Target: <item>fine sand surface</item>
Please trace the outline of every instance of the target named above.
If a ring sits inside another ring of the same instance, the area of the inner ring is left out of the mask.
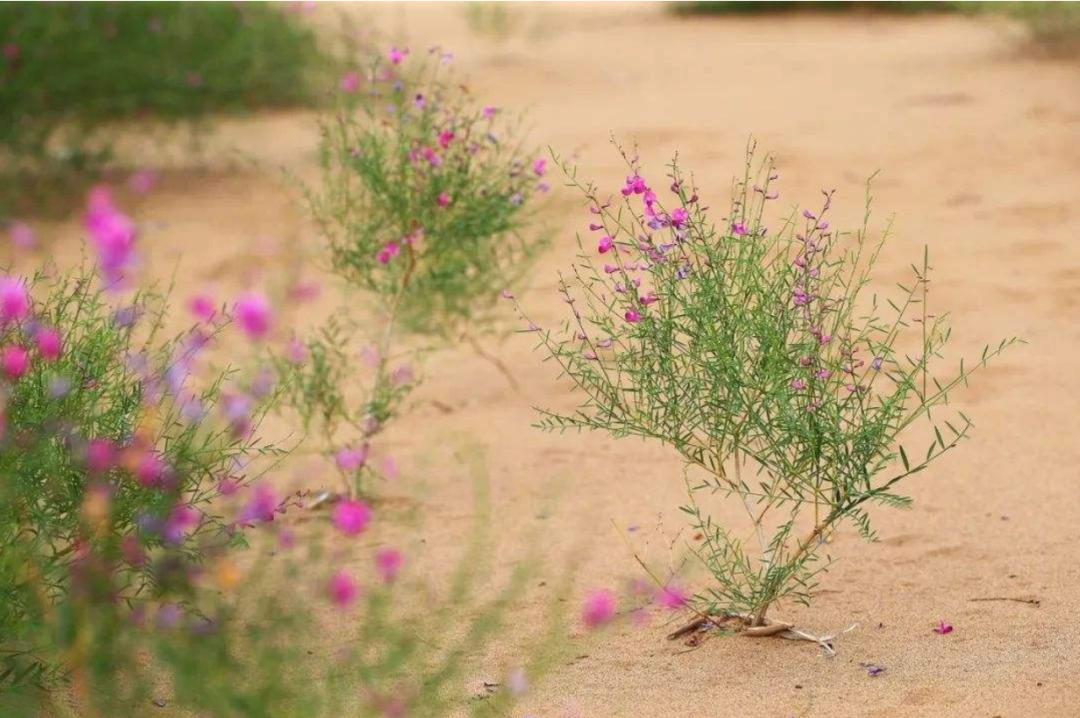
[[[832,542],[836,562],[811,610],[783,605],[774,613],[819,634],[859,625],[836,641],[838,656],[826,659],[813,645],[775,639],[717,638],[692,651],[663,637],[678,618],[657,615],[648,627],[624,621],[593,637],[575,629],[565,656],[530,692],[518,715],[595,718],[630,716],[759,717],[818,716],[1080,717],[1080,491],[1076,468],[1080,463],[1080,324],[1080,65],[1026,58],[1005,29],[958,17],[807,16],[751,18],[674,18],[655,6],[561,5],[509,7],[503,35],[475,31],[463,7],[416,5],[349,9],[417,52],[437,43],[451,49],[478,96],[499,106],[529,110],[536,140],[577,157],[582,173],[615,192],[624,173],[607,137],[640,143],[647,171],[656,177],[676,149],[714,207],[723,207],[749,135],[778,156],[782,208],[818,202],[821,188],[837,188],[835,226],[861,220],[864,181],[873,171],[877,229],[895,214],[894,237],[880,262],[879,287],[899,282],[929,244],[935,269],[932,302],[953,312],[954,360],[1010,334],[1028,339],[982,374],[956,402],[977,421],[973,439],[906,486],[917,501],[912,511],[876,511],[881,542],[868,545],[847,527]],[[383,492],[418,504],[425,516],[423,569],[437,571],[461,552],[474,508],[469,477],[441,446],[469,440],[487,449],[498,572],[504,576],[516,557],[539,545],[547,560],[547,586],[537,581],[512,633],[520,637],[552,598],[560,567],[577,560],[573,607],[588,588],[619,586],[642,575],[632,559],[635,549],[662,573],[688,539],[679,509],[684,493],[678,457],[661,447],[598,435],[547,436],[532,428],[532,405],[572,408],[574,397],[532,350],[533,336],[519,334],[486,347],[511,368],[522,388],[519,394],[467,345],[440,350],[429,357],[420,405],[390,433],[384,445],[402,464],[402,477]],[[296,253],[316,251],[319,242],[278,168],[314,179],[316,130],[312,113],[281,113],[227,122],[209,141],[212,170],[197,169],[182,143],[166,147],[136,134],[126,147],[144,161],[172,166],[151,196],[124,199],[145,228],[140,242],[153,276],[168,277],[179,261],[179,295],[209,287],[225,298],[257,282],[277,292],[297,276]],[[565,307],[553,290],[556,270],[570,263],[588,216],[570,190],[555,186],[546,215],[556,239],[520,297],[539,325],[560,320]],[[81,235],[73,222],[40,227],[47,253],[77,259]],[[517,647],[509,633],[487,656],[493,672],[469,675],[469,681],[501,680],[497,668]],[[930,631],[939,618],[956,626],[946,637]],[[368,561],[370,544],[355,544],[355,565]],[[860,661],[887,667],[883,675],[869,678]],[[308,470],[305,485],[315,488],[329,481]],[[316,314],[292,312],[289,320],[309,325]],[[332,8],[319,7],[314,20],[332,23]],[[1039,603],[971,600],[997,597],[1037,599]],[[703,585],[692,570],[684,580],[692,589]]]

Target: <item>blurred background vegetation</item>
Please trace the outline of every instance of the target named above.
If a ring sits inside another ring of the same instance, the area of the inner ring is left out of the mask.
[[[110,160],[110,127],[125,120],[148,118],[169,123],[198,121],[214,113],[247,112],[258,108],[306,105],[316,101],[326,63],[315,32],[284,4],[213,2],[54,3],[18,2],[0,4],[0,188],[0,217],[32,197],[38,205],[45,194],[63,196],[77,190],[79,181],[91,178]]]

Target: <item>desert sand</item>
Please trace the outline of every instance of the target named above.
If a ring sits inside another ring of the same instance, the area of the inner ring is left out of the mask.
[[[873,227],[895,216],[893,238],[879,264],[877,287],[901,281],[928,244],[935,269],[932,301],[953,313],[954,357],[976,355],[984,343],[1017,334],[1029,342],[1006,355],[956,398],[977,423],[973,439],[907,485],[916,503],[912,511],[875,511],[881,542],[869,545],[847,527],[832,542],[835,563],[811,609],[783,605],[775,614],[821,634],[858,625],[836,641],[837,656],[827,659],[814,645],[774,639],[715,638],[693,650],[663,637],[677,618],[657,615],[645,628],[625,621],[593,636],[573,628],[565,658],[532,687],[517,715],[606,717],[970,716],[1011,718],[1080,716],[1080,561],[1079,411],[1080,274],[1080,64],[1028,57],[1008,28],[962,17],[782,16],[755,18],[677,18],[652,5],[525,5],[507,9],[508,27],[499,33],[479,31],[460,5],[350,7],[397,41],[421,50],[436,43],[453,50],[476,95],[494,104],[528,111],[535,140],[576,158],[582,173],[614,192],[624,172],[607,138],[639,143],[646,168],[658,174],[676,149],[713,206],[724,206],[749,136],[778,157],[782,208],[815,203],[822,188],[837,188],[835,226],[861,220],[865,179],[876,171]],[[540,539],[549,575],[571,564],[576,568],[575,602],[589,587],[620,586],[641,574],[632,557],[637,550],[660,570],[687,537],[678,507],[683,499],[682,463],[663,447],[598,435],[549,436],[532,428],[534,405],[572,408],[575,397],[533,350],[531,335],[486,342],[522,385],[519,393],[467,346],[442,348],[429,357],[419,406],[390,433],[387,446],[402,464],[402,477],[384,492],[414,501],[425,515],[426,563],[438,567],[465,541],[473,506],[470,484],[452,458],[426,448],[464,437],[486,448],[500,572]],[[150,274],[164,279],[178,266],[179,296],[207,287],[225,297],[258,282],[277,290],[296,277],[296,254],[317,251],[318,239],[282,170],[316,179],[314,113],[281,112],[224,121],[197,158],[180,142],[164,145],[135,131],[123,149],[140,164],[165,166],[159,187],[146,197],[125,199],[145,229],[140,241]],[[564,307],[554,289],[556,270],[571,263],[587,216],[573,192],[556,184],[544,215],[556,238],[519,296],[538,324],[560,320]],[[43,254],[77,261],[82,238],[75,221],[38,225]],[[551,600],[553,580],[532,590],[515,632],[528,634],[528,617]],[[509,633],[490,653],[493,667],[517,649]],[[956,626],[946,637],[930,631],[940,618]],[[288,318],[302,328],[314,314],[294,311]],[[332,24],[332,8],[319,7],[314,20]],[[862,661],[886,667],[878,677],[868,676]],[[1017,598],[1038,601],[972,601],[978,598]],[[505,327],[517,321],[507,307]]]

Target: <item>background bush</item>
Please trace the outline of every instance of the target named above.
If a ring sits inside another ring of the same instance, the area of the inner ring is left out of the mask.
[[[96,170],[108,158],[109,138],[103,127],[111,122],[149,116],[167,121],[194,120],[213,112],[238,112],[260,107],[305,104],[315,99],[321,56],[315,33],[287,13],[286,7],[259,3],[18,3],[0,4],[0,157],[5,181],[18,173],[22,181],[0,195],[0,212],[18,197],[29,197],[73,171],[87,173]]]

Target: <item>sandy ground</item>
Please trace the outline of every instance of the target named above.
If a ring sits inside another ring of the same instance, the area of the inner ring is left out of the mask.
[[[779,157],[783,205],[816,202],[819,188],[837,188],[837,217],[853,222],[862,215],[862,181],[875,170],[878,226],[895,213],[895,238],[881,261],[880,286],[898,281],[927,243],[935,266],[934,302],[953,311],[957,353],[976,354],[984,342],[1015,334],[1030,341],[988,370],[958,401],[978,422],[974,439],[907,486],[917,500],[912,512],[877,512],[881,543],[870,545],[844,529],[832,545],[837,562],[811,611],[786,606],[776,612],[820,633],[859,625],[838,641],[838,656],[827,660],[810,644],[737,638],[710,640],[694,651],[664,640],[665,626],[635,627],[623,622],[598,637],[574,637],[566,659],[530,691],[520,716],[943,716],[1080,716],[1077,541],[1080,537],[1078,354],[1080,350],[1080,212],[1073,206],[1080,183],[1080,66],[1025,58],[1001,29],[960,18],[774,17],[759,19],[678,19],[653,6],[559,5],[510,7],[505,33],[476,32],[462,7],[417,5],[352,9],[418,49],[437,43],[453,49],[478,95],[499,105],[530,110],[537,140],[577,156],[583,172],[615,190],[622,170],[606,139],[636,140],[655,172],[676,148],[709,197],[722,205],[750,134]],[[450,405],[451,414],[422,405],[391,434],[388,445],[406,469],[391,492],[422,497],[431,565],[452,557],[468,530],[473,501],[459,467],[425,455],[425,447],[464,435],[487,449],[500,567],[504,571],[540,531],[550,567],[578,560],[579,589],[617,585],[638,574],[627,542],[662,567],[681,526],[681,462],[660,447],[599,436],[547,436],[531,428],[534,404],[569,408],[574,399],[520,335],[492,348],[512,369],[524,389],[518,395],[471,350],[450,348],[433,356],[421,396]],[[183,149],[133,136],[128,151],[174,168],[134,211],[145,227],[143,246],[154,274],[166,277],[179,261],[181,293],[209,286],[224,295],[259,281],[274,286],[295,275],[291,252],[318,244],[279,168],[313,178],[316,134],[312,114],[288,113],[227,122],[211,141],[211,170],[193,168]],[[572,259],[575,233],[588,219],[569,190],[556,189],[547,218],[559,232],[522,298],[540,324],[562,316],[553,273]],[[39,226],[51,254],[77,258],[80,238],[74,224]],[[547,604],[552,589],[537,586],[522,619]],[[1040,604],[971,601],[987,597],[1035,598]],[[948,637],[930,631],[939,618],[956,625]],[[871,679],[859,662],[885,665],[886,673]],[[510,640],[493,648],[493,662],[510,655]]]

